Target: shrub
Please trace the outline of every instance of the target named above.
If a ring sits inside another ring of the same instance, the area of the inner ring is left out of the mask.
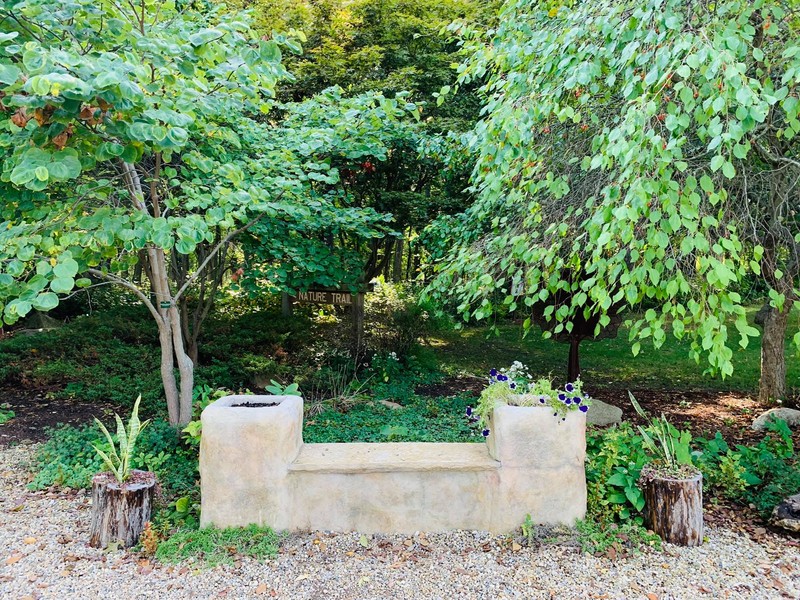
[[[394,352],[401,360],[408,355],[419,339],[435,329],[444,326],[441,321],[434,318],[435,311],[429,306],[421,304],[412,289],[408,285],[385,282],[380,276],[373,292],[365,296],[365,339],[368,349],[383,356]]]
[[[699,449],[694,455],[696,464],[703,472],[707,490],[727,499],[742,501],[754,505],[763,518],[768,518],[777,503],[800,490],[800,465],[793,444],[791,431],[784,421],[768,422],[766,436],[755,446],[736,445],[735,449],[730,448],[718,432],[712,440],[698,440]]]
[[[49,439],[39,447],[35,459],[38,471],[29,485],[30,489],[41,489],[54,485],[76,488],[89,488],[93,475],[105,469],[103,462],[93,449],[92,443],[103,449],[110,447],[95,424],[79,427],[65,426],[49,430]],[[141,434],[137,443],[139,449],[131,458],[131,467],[155,472],[164,494],[168,498],[187,493],[195,487],[198,476],[196,450],[182,442],[177,433],[165,420],[155,420]]]
[[[633,519],[639,524],[642,520],[639,514],[644,506],[644,497],[638,486],[638,480],[642,469],[650,460],[644,446],[643,437],[636,432],[630,423],[624,422],[616,426],[603,430],[590,430],[587,436],[587,459],[586,468],[588,497],[587,502],[587,519],[605,523],[619,522]]]

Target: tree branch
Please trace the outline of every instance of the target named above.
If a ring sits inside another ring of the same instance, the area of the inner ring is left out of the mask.
[[[144,292],[138,288],[135,284],[115,275],[108,273],[106,273],[98,269],[90,269],[87,271],[91,274],[121,286],[131,291],[139,298],[152,314],[158,323],[162,322],[161,316],[156,308]]]
[[[173,300],[176,304],[183,294],[194,282],[213,259],[223,246],[230,242],[233,238],[242,233],[268,214],[265,212],[260,214],[243,226],[229,233],[219,242],[198,267],[196,271],[185,282],[174,296]]]

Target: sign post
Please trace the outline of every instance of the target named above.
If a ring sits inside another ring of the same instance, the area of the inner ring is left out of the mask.
[[[364,314],[364,292],[353,293],[348,290],[311,289],[305,292],[300,292],[292,299],[286,294],[282,304],[284,315],[290,315],[292,300],[301,304],[324,304],[340,306],[349,306],[351,310],[353,330],[353,352],[355,357],[359,356],[363,346]]]

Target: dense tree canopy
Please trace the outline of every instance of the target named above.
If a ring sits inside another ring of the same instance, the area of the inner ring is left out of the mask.
[[[336,139],[331,127],[281,128],[263,118],[269,110],[277,81],[289,77],[281,62],[281,48],[299,51],[297,43],[278,34],[268,40],[255,38],[246,19],[211,10],[200,13],[168,2],[120,9],[116,4],[84,1],[65,3],[34,0],[3,4],[0,69],[0,144],[5,150],[0,183],[4,200],[0,212],[0,302],[4,321],[12,323],[33,309],[49,310],[75,288],[101,281],[120,285],[137,295],[158,324],[162,350],[162,371],[171,423],[184,423],[190,418],[193,371],[191,344],[225,272],[224,254],[234,237],[258,223],[262,229],[278,231],[290,221],[346,219],[350,228],[367,228],[377,221],[373,211],[348,210],[339,215],[335,197],[317,192],[310,182],[337,183],[338,171],[314,156],[315,146],[358,143],[359,127],[352,127],[346,140]],[[408,110],[376,97],[373,106],[388,123]],[[194,314],[190,320],[187,299],[195,295]]]
[[[769,291],[763,343],[762,397],[780,398],[785,392],[783,342],[792,303],[797,304],[800,273],[800,40],[796,2],[730,0],[713,4],[667,0],[583,2],[568,9],[525,0],[506,2],[496,32],[467,39],[468,61],[461,67],[461,82],[468,83],[487,74],[485,118],[478,124],[471,144],[479,156],[473,179],[479,201],[460,220],[457,245],[443,263],[431,293],[441,298],[455,296],[464,319],[486,319],[501,305],[524,315],[541,309],[556,333],[570,330],[576,317],[598,316],[598,332],[624,306],[646,308],[629,328],[635,354],[646,338],[659,347],[669,334],[692,337],[694,356],[706,355],[712,369],[726,375],[732,371],[732,343],[748,344],[760,332],[748,324],[739,283],[759,276]]]

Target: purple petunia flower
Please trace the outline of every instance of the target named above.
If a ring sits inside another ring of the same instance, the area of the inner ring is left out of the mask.
[[[566,392],[571,393],[576,389],[572,383],[567,383],[565,387]]]
[[[586,405],[582,405],[578,408],[583,412],[586,413],[588,410],[588,406]]]
[[[498,381],[508,381],[508,376],[501,374],[500,373],[497,377]]]
[[[572,403],[572,400],[568,398],[565,401],[566,404],[568,405]]]
[[[540,396],[539,399],[540,403],[545,403],[545,398],[542,396]]]
[[[513,382],[509,384],[510,389],[516,389],[517,386],[515,382],[514,384]]]
[[[467,406],[466,409],[466,416],[470,417],[473,413],[473,409],[471,406]]]
[[[580,404],[581,402],[581,398],[578,396],[574,396],[572,399],[574,404]]]
[[[488,437],[490,433],[489,429],[485,429],[481,432],[483,437]]]
[[[498,373],[497,369],[492,368],[489,373],[491,377],[495,377],[499,374]]]
[[[563,393],[559,393],[558,395],[558,399],[563,402],[564,401],[566,400],[566,395]]]

